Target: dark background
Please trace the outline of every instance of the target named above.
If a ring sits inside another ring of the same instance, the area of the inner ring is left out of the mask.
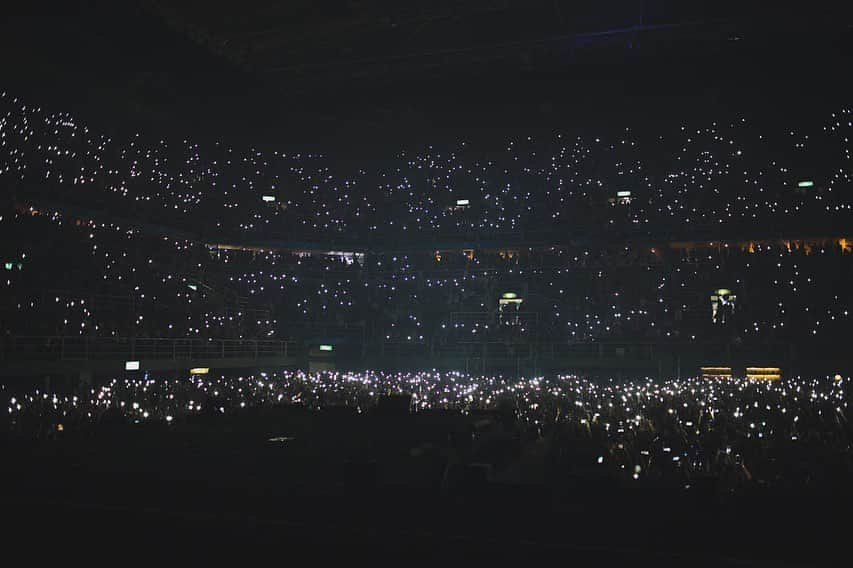
[[[639,1],[574,2],[494,0],[422,2],[359,0],[325,2],[253,0],[245,2],[157,1],[71,1],[59,3],[32,2],[6,7],[0,32],[3,66],[2,88],[57,111],[70,111],[93,126],[117,134],[141,131],[204,142],[214,140],[286,150],[316,150],[344,157],[389,156],[403,145],[503,138],[523,133],[652,126],[665,122],[745,115],[770,120],[807,120],[816,113],[823,116],[849,100],[848,79],[853,30],[845,3],[787,3]]]

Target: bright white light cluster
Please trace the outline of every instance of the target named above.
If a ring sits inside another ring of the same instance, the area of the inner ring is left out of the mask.
[[[570,375],[513,379],[497,376],[473,376],[457,372],[286,372],[238,377],[197,377],[181,380],[144,380],[116,379],[79,397],[36,391],[8,398],[7,416],[12,428],[30,436],[61,423],[63,433],[94,427],[104,418],[118,414],[129,423],[164,422],[176,427],[200,417],[237,416],[252,409],[274,405],[300,405],[319,410],[332,406],[348,406],[361,413],[372,410],[383,395],[410,394],[414,413],[446,408],[466,413],[479,410],[505,412],[515,417],[521,430],[572,450],[582,444],[590,458],[585,467],[601,466],[634,479],[675,476],[681,473],[747,476],[772,482],[792,473],[783,462],[786,451],[798,456],[835,454],[849,457],[852,445],[846,415],[848,404],[846,386],[850,377],[799,378],[776,381],[674,379],[658,383],[650,379],[598,380]]]
[[[288,154],[254,148],[236,149],[219,142],[205,145],[188,140],[170,141],[148,134],[117,140],[91,131],[68,113],[50,113],[4,93],[0,97],[0,175],[26,188],[60,197],[71,191],[102,206],[134,207],[134,213],[244,235],[343,235],[419,231],[434,233],[539,231],[544,227],[583,233],[619,230],[660,234],[679,229],[749,229],[758,225],[779,229],[807,219],[812,223],[830,219],[842,226],[853,215],[851,144],[853,113],[848,107],[828,114],[826,123],[800,127],[782,122],[764,127],[739,118],[676,126],[661,125],[655,132],[639,133],[629,128],[603,130],[599,135],[573,136],[563,132],[540,138],[529,136],[507,141],[500,152],[487,152],[463,141],[441,149],[432,146],[403,150],[388,160],[345,171],[337,160],[318,154]],[[631,191],[630,205],[607,205],[607,201],[621,191]],[[794,191],[803,179],[812,183],[807,192]],[[453,206],[459,201],[470,205],[462,209]]]
[[[0,286],[15,303],[1,325],[15,334],[287,339],[303,325],[368,325],[374,340],[428,345],[435,341],[472,342],[530,339],[544,333],[552,340],[586,341],[605,338],[705,340],[714,339],[717,328],[711,324],[709,297],[718,282],[736,289],[739,299],[733,330],[740,337],[783,341],[839,338],[847,331],[852,307],[848,284],[853,267],[853,254],[832,240],[807,246],[760,243],[707,244],[683,251],[632,243],[551,247],[521,251],[509,259],[483,250],[470,259],[459,251],[442,253],[368,254],[360,265],[322,254],[217,249],[196,241],[154,234],[108,222],[70,219],[56,213],[23,210],[0,220],[0,232],[9,243],[22,243],[13,260],[16,268],[1,274]],[[496,310],[495,296],[511,285],[526,288],[525,310],[534,314],[517,326],[501,325],[485,316]]]

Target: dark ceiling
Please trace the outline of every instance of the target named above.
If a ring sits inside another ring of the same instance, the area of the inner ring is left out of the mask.
[[[173,29],[238,65],[287,82],[291,88],[309,89],[318,82],[395,81],[405,78],[441,77],[459,73],[483,76],[492,73],[537,72],[565,72],[575,65],[629,60],[644,57],[699,57],[767,48],[778,42],[824,41],[851,28],[838,7],[818,2],[798,3],[795,9],[731,0],[702,1],[644,0],[579,0],[568,2],[553,0],[422,0],[401,2],[392,0],[338,0],[326,2],[250,0],[237,3],[229,2],[150,0],[145,6],[163,17]]]
[[[853,27],[844,3],[803,2],[792,8],[787,3],[662,0],[582,0],[567,2],[536,0],[369,0],[291,1],[139,0],[132,2],[69,0],[49,7],[33,2],[10,6],[0,29],[0,48],[5,55],[4,86],[60,109],[71,109],[113,128],[146,126],[178,133],[225,135],[259,143],[285,143],[325,147],[337,142],[362,147],[400,139],[426,140],[477,133],[609,123],[730,110],[800,109],[849,101],[848,79]]]

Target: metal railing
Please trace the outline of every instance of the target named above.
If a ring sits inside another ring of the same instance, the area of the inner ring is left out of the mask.
[[[574,358],[579,359],[626,359],[646,361],[654,360],[658,354],[656,350],[657,343],[645,341],[605,342],[544,342],[526,341],[522,342],[502,341],[456,341],[445,344],[431,344],[421,341],[386,341],[381,344],[381,351],[384,355],[397,356],[465,357],[526,358],[535,357],[546,359]]]
[[[256,359],[266,357],[284,357],[298,355],[300,350],[297,342],[277,340],[206,339],[198,338],[153,338],[54,336],[12,336],[5,339],[0,347],[0,360],[9,361],[106,360],[192,359],[235,358]]]

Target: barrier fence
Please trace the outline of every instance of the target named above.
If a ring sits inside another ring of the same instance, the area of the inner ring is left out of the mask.
[[[125,360],[156,359],[239,358],[256,359],[266,357],[279,357],[298,356],[302,350],[300,344],[291,341],[273,340],[251,340],[229,339],[93,337],[57,336],[14,336],[5,338],[0,349],[0,358],[7,361],[110,360],[120,359]]]

